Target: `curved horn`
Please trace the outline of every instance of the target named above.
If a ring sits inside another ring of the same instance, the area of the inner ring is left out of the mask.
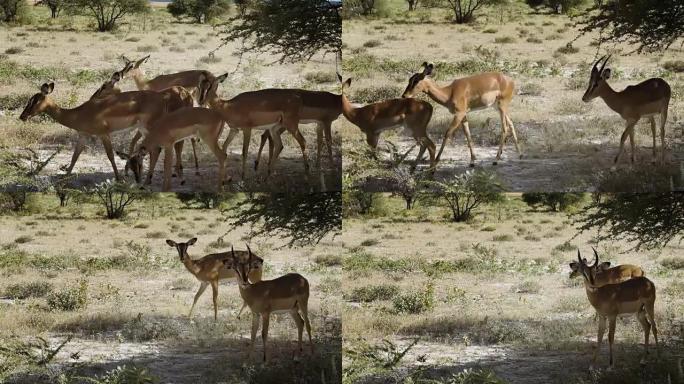
[[[592,68],[592,72],[599,70],[597,68],[597,67],[600,62],[605,58],[605,55],[604,55],[595,62]]]
[[[592,245],[592,249],[594,253],[595,257],[595,258],[594,262],[592,266],[594,266],[598,265],[599,257],[597,252],[595,248]]]
[[[248,244],[246,244],[246,246],[248,250],[248,252],[251,258],[252,253],[250,248]]]
[[[600,71],[599,69],[599,74],[602,73],[608,61],[612,55],[608,55],[605,59],[602,65]]]
[[[577,253],[578,260],[581,266],[583,263],[583,262],[581,258],[580,251],[578,248],[578,255]]]

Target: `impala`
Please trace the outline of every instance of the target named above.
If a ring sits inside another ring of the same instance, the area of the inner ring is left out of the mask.
[[[599,271],[599,258],[595,253],[595,260],[592,266],[587,265],[586,259],[582,259],[578,249],[578,261],[576,267],[583,277],[588,300],[595,309],[599,317],[597,344],[593,357],[593,362],[596,363],[597,356],[600,349],[606,325],[606,319],[609,323],[609,356],[610,366],[613,367],[613,348],[616,320],[619,314],[635,313],[644,331],[645,343],[645,355],[642,360],[642,364],[648,354],[649,334],[652,329],[656,345],[656,352],[658,352],[658,341],[657,330],[654,315],[654,307],[656,296],[656,287],[647,277],[637,277],[615,284],[609,284],[602,286],[597,286],[597,275]]]
[[[375,150],[378,144],[380,134],[384,131],[397,127],[401,127],[414,138],[419,146],[419,152],[411,169],[416,169],[418,163],[427,148],[430,158],[430,169],[434,171],[438,160],[435,156],[435,145],[427,134],[427,127],[432,115],[433,109],[428,102],[411,98],[403,98],[387,100],[356,108],[347,98],[345,91],[351,84],[351,77],[342,84],[342,110],[345,118],[358,127],[365,133],[368,145]],[[338,75],[339,81],[343,79]]]
[[[228,100],[222,100],[216,96],[217,85],[227,79],[228,73],[211,80],[205,80],[201,87],[200,104],[208,103],[209,107],[220,113],[230,128],[242,130],[243,134],[242,163],[242,174],[244,178],[246,168],[245,164],[250,142],[252,129],[270,130],[274,143],[273,155],[269,160],[269,174],[275,166],[275,162],[283,148],[282,141],[277,133],[281,126],[291,133],[300,146],[304,163],[305,170],[308,174],[309,167],[305,140],[298,127],[301,112],[303,108],[302,99],[297,91],[285,89],[266,89],[242,93]],[[233,137],[229,136],[225,147],[232,141]]]
[[[59,123],[78,132],[79,136],[70,164],[65,173],[70,174],[83,149],[87,137],[96,136],[101,140],[113,169],[116,180],[120,180],[114,157],[110,133],[131,128],[144,129],[153,121],[165,114],[169,105],[175,97],[151,91],[139,91],[115,93],[108,97],[92,99],[73,109],[64,109],[58,106],[49,95],[54,89],[54,83],[44,83],[41,87],[39,92],[32,96],[20,116],[21,121],[25,121],[34,116],[45,112]],[[183,103],[179,99],[174,102]]]
[[[474,166],[475,156],[467,116],[468,111],[496,107],[499,111],[501,122],[501,135],[499,148],[494,165],[500,160],[509,131],[513,137],[518,155],[521,159],[522,156],[515,129],[509,115],[509,107],[515,91],[514,81],[501,73],[495,72],[483,73],[455,80],[447,86],[440,86],[431,78],[435,67],[432,63],[423,62],[421,71],[414,74],[409,78],[408,84],[402,95],[403,98],[411,98],[423,92],[436,102],[445,107],[455,116],[446,132],[435,161],[439,161],[446,143],[462,125],[471,156],[470,167]]]
[[[232,259],[226,262],[226,266],[233,269],[237,276],[240,295],[252,313],[251,343],[249,353],[250,357],[252,355],[260,318],[262,325],[263,361],[267,361],[267,340],[271,313],[289,312],[298,327],[298,350],[302,353],[302,337],[304,325],[306,326],[310,347],[313,355],[313,344],[311,336],[311,327],[308,315],[308,299],[310,294],[308,281],[298,273],[290,273],[272,280],[263,280],[251,283],[248,278],[255,262],[255,257],[252,253],[248,245],[248,260],[240,259],[231,246]]]
[[[595,278],[595,283],[594,285],[598,287],[609,284],[616,284],[631,278],[644,276],[644,273],[641,267],[629,264],[623,264],[610,268],[611,262],[602,262],[597,267],[597,272]],[[569,277],[574,278],[580,275],[579,264],[576,262],[571,262],[570,265],[572,271]],[[596,257],[598,257],[596,250],[592,247],[593,250]],[[582,260],[586,263],[586,259]]]
[[[121,93],[120,89],[115,86],[120,81],[122,77],[122,71],[118,71],[113,73],[110,79],[102,84],[102,86],[89,98],[92,99],[106,97],[110,95],[115,94]]]
[[[149,152],[150,158],[146,184],[151,184],[154,170],[162,148],[164,152],[164,166],[162,190],[166,191],[170,190],[172,161],[173,157],[172,150],[176,144],[188,138],[198,136],[208,145],[218,162],[218,189],[221,190],[225,173],[225,162],[227,157],[225,151],[227,140],[224,142],[223,146],[219,145],[219,139],[224,127],[224,121],[219,113],[210,109],[199,107],[189,107],[180,109],[165,115],[153,122],[149,127],[145,136],[140,144],[129,156],[124,156],[127,160],[127,166],[134,170],[137,182],[141,180],[142,159]],[[182,186],[185,182],[182,171],[180,167],[179,174]],[[177,155],[177,163],[180,159],[180,155]],[[235,135],[229,134],[229,138]]]
[[[582,98],[583,102],[588,102],[597,97],[602,98],[609,108],[618,113],[626,121],[626,127],[621,136],[619,149],[614,161],[617,165],[622,154],[625,141],[629,136],[631,148],[631,163],[635,162],[635,142],[634,127],[642,117],[649,119],[651,127],[653,143],[653,164],[657,160],[656,141],[656,127],[655,116],[660,115],[661,161],[665,162],[665,125],[667,118],[669,103],[671,96],[671,89],[668,83],[661,78],[652,78],[635,85],[630,86],[619,92],[614,91],[607,81],[611,74],[610,68],[605,68],[610,55],[601,58],[593,65],[588,87]],[[597,66],[602,62],[600,70]]]
[[[182,243],[178,243],[172,240],[166,240],[166,243],[177,250],[181,261],[189,272],[199,280],[201,284],[195,296],[188,316],[191,317],[195,306],[198,300],[210,284],[212,288],[214,312],[215,321],[217,318],[217,308],[218,286],[219,280],[230,279],[237,276],[233,270],[229,268],[225,268],[225,263],[230,262],[236,256],[244,260],[247,256],[245,251],[238,251],[230,254],[226,252],[222,253],[209,254],[197,260],[192,259],[188,254],[188,247],[196,244],[197,238],[192,238],[188,242]],[[262,276],[263,259],[253,254],[250,258],[252,263],[248,277],[249,281],[256,282],[261,280]],[[246,304],[244,302],[240,313]]]
[[[316,166],[319,167],[320,163],[323,138],[324,133],[328,154],[328,159],[332,164],[332,139],[331,126],[332,122],[336,120],[342,112],[342,100],[340,95],[322,91],[312,91],[296,89],[291,90],[298,93],[302,101],[302,109],[300,113],[300,124],[317,123],[317,151]],[[269,141],[269,153],[272,157],[272,139],[268,130],[261,135],[261,141],[255,165],[255,170],[257,170],[263,148],[266,142]],[[278,132],[279,136],[285,131],[282,127]]]

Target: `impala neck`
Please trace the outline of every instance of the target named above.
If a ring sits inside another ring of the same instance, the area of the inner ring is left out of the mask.
[[[356,109],[350,102],[346,95],[345,95],[343,91],[341,95],[342,107],[342,111],[344,116],[350,121],[354,123],[355,123],[356,117]]]
[[[137,71],[133,74],[132,75],[133,79],[137,86],[138,90],[146,90],[147,88],[147,82],[139,71]]]
[[[610,108],[616,112],[621,114],[622,107],[623,105],[620,92],[616,92],[605,80],[602,87],[598,91],[598,96],[601,97],[608,106]]]
[[[77,111],[78,107],[73,109],[63,109],[50,100],[49,105],[45,108],[44,112],[50,116],[60,124],[70,128],[79,131],[76,127],[76,123],[79,117]]]
[[[195,264],[194,260],[191,259],[189,255],[186,257],[184,257],[182,261],[187,270],[191,273],[196,276],[200,272],[200,268]]]
[[[430,79],[427,82],[427,87],[425,91],[431,99],[440,104],[444,106],[448,103],[450,97],[449,86],[441,87],[436,84],[434,80]]]

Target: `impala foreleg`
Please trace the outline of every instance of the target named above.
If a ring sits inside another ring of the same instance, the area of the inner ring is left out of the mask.
[[[74,148],[74,150],[70,164],[66,169],[66,175],[70,175],[75,165],[75,164],[84,148],[86,139],[87,139],[87,135],[79,134],[79,136]]]
[[[270,320],[270,313],[266,312],[261,314],[262,320],[262,331],[263,353],[263,362],[267,362],[267,346],[268,332]]]
[[[613,364],[613,348],[615,332],[616,324],[616,320],[617,316],[615,315],[611,315],[608,320],[609,322],[609,329],[608,333],[609,345],[609,364],[612,368]]]
[[[325,121],[324,123],[323,121],[324,128],[324,132],[327,149],[328,154],[328,158],[331,164],[333,160],[332,145],[331,121]]]
[[[626,126],[624,131],[621,136],[620,142],[619,149],[614,161],[614,164],[617,164],[619,161],[624,149],[624,144],[629,135],[630,130],[633,129],[633,128],[636,123],[637,122],[633,120],[629,120],[626,122]]]
[[[164,169],[163,176],[162,191],[166,192],[171,189],[171,178],[173,162],[173,146],[164,146]]]
[[[212,298],[214,310],[214,314],[215,322],[217,319],[217,308],[218,304],[217,300],[218,296],[218,280],[213,280],[210,282],[212,289]]]
[[[664,165],[665,159],[665,153],[666,149],[665,142],[665,126],[667,119],[668,111],[666,106],[661,113],[660,126],[661,150],[661,160]]]
[[[471,160],[470,163],[470,167],[474,167],[474,163],[476,159],[472,143],[472,140],[467,119],[468,118],[464,118],[462,123],[463,125],[464,131],[469,149],[470,153]]]
[[[466,114],[457,114],[452,121],[451,125],[447,129],[445,133],[444,138],[441,145],[436,157],[436,162],[439,162],[442,153],[447,142],[455,133],[460,126]]]
[[[254,351],[254,349],[256,337],[259,327],[261,315],[259,313],[253,312],[252,313],[252,321],[250,345],[248,355],[250,359]]]
[[[650,118],[650,122],[652,135],[652,141],[653,149],[652,151],[653,155],[652,162],[654,165],[657,161],[657,153],[656,149],[657,137],[657,131],[655,119],[652,115]]]
[[[595,366],[597,359],[597,357],[600,352],[601,346],[603,339],[606,327],[606,320],[607,320],[605,316],[599,314],[598,324],[597,343],[595,351],[594,349],[593,363]]]
[[[115,178],[118,181],[120,181],[120,177],[118,171],[115,161],[115,158],[110,137],[107,135],[99,136],[104,147],[108,158],[112,166]]]
[[[641,362],[643,365],[646,361],[646,358],[649,353],[648,350],[650,331],[651,326],[647,319],[645,308],[642,307],[637,313],[637,318],[642,327],[644,331],[644,343],[645,349],[644,356]]]
[[[523,156],[519,144],[516,131],[513,123],[507,113],[506,115],[506,120],[511,131],[512,137],[513,137],[516,148],[516,150],[520,158],[524,157]]]
[[[178,177],[182,180],[180,185],[184,184],[183,177],[182,161],[183,141],[178,142],[174,144],[175,159],[176,161],[174,173],[173,172],[172,177]]]
[[[200,175],[197,155],[196,148],[197,139],[193,138],[191,138],[191,143],[193,151],[193,155],[196,172],[195,173],[196,175]]]
[[[200,286],[195,296],[194,295],[193,303],[190,310],[188,317],[192,317],[192,314],[195,306],[198,300],[205,291],[206,289],[209,285],[209,284],[210,283],[202,281]]]
[[[301,355],[303,349],[302,346],[302,339],[304,327],[304,321],[300,315],[297,309],[292,309],[294,310],[290,311],[291,316],[295,322],[298,332],[298,350]]]
[[[645,304],[647,316],[651,326],[651,330],[653,333],[655,343],[656,347],[656,356],[659,357],[660,351],[659,352],[658,332],[655,320],[654,307],[654,302]]]

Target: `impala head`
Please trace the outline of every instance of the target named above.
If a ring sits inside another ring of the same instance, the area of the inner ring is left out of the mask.
[[[110,79],[104,83],[102,85],[91,97],[91,99],[112,94],[113,93],[117,93],[121,91],[117,88],[116,89],[116,85],[123,77],[123,71],[118,71],[113,73]]]
[[[229,74],[226,73],[213,79],[206,79],[202,80],[199,86],[199,99],[198,101],[199,105],[205,105],[214,98],[216,97],[217,93],[217,89],[219,84],[225,81]]]
[[[610,78],[611,71],[610,68],[605,68],[607,62],[610,58],[610,55],[601,58],[593,65],[591,73],[588,87],[583,96],[582,99],[584,102],[588,102],[598,96],[602,88],[606,84],[606,80]],[[602,62],[600,69],[599,69],[598,65]]]
[[[406,88],[402,95],[402,98],[410,98],[415,96],[420,93],[425,91],[428,85],[426,80],[432,75],[434,68],[434,64],[425,62],[421,65],[421,70],[410,77]]]
[[[116,151],[116,153],[121,159],[126,161],[126,169],[131,169],[134,175],[136,183],[140,184],[142,180],[143,168],[143,160],[147,153],[146,147],[140,147],[137,151],[131,154],[127,154],[123,152]]]
[[[248,279],[251,273],[262,268],[263,264],[263,259],[253,254],[250,248],[247,244],[248,255],[247,259],[241,258],[236,254],[235,254],[233,246],[231,246],[231,264],[232,265],[228,266],[234,270],[240,283],[249,284],[249,280]]]
[[[122,55],[121,58],[125,65],[121,72],[122,76],[126,76],[130,73],[133,76],[143,75],[142,71],[140,66],[150,58],[150,54],[138,60],[131,61],[127,57]]]
[[[587,260],[582,258],[581,257],[579,249],[578,250],[578,261],[570,264],[571,269],[574,271],[571,273],[571,277],[574,277],[573,274],[578,275],[582,275],[585,280],[591,285],[595,285],[597,272],[598,273],[602,272],[605,265],[605,263],[599,263],[599,257],[595,249],[592,247],[595,257],[592,265],[588,265]],[[608,266],[610,265],[608,262]]]
[[[569,276],[570,279],[580,276],[581,272],[579,267],[580,263],[576,261],[574,261],[570,263],[571,272]],[[603,272],[610,268],[611,264],[611,262],[602,262],[598,264],[597,268],[597,272]],[[585,265],[587,262],[586,258],[581,259]]]
[[[172,240],[168,239],[167,238],[166,243],[171,247],[175,247],[178,252],[181,261],[183,261],[187,258],[189,258],[189,256],[187,252],[188,247],[194,244],[197,240],[197,238],[193,238],[184,243],[178,243]]]
[[[350,87],[352,82],[352,78],[348,78],[347,80],[343,82],[342,79],[341,75],[338,73],[337,75],[339,80],[341,84],[341,94],[344,95],[345,95],[346,90]]]
[[[48,95],[53,92],[54,88],[54,83],[53,82],[49,83],[45,83],[41,86],[40,91],[30,98],[25,108],[19,117],[21,121],[26,121],[30,118],[36,115],[41,113],[50,105],[51,101]]]

